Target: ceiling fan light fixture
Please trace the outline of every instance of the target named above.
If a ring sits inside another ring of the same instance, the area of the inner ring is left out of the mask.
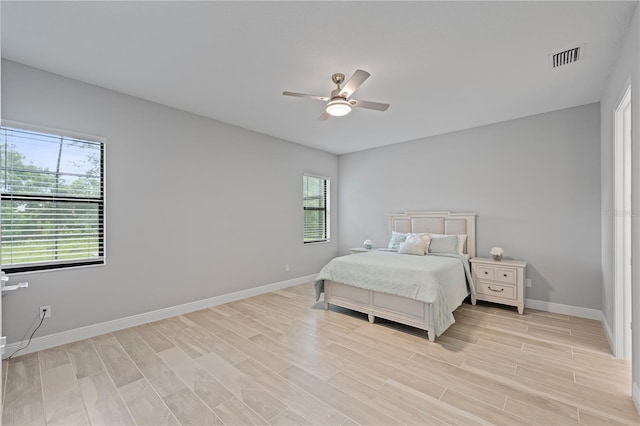
[[[352,108],[351,104],[347,101],[343,99],[336,99],[327,103],[325,111],[332,116],[343,116],[348,114],[351,112]]]

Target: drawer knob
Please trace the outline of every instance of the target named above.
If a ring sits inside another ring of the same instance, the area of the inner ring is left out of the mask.
[[[498,290],[494,289],[489,286],[488,285],[488,289],[494,292],[503,292],[504,290],[504,288],[502,288]]]
[[[507,274],[503,274],[504,277],[507,277]]]
[[[486,271],[483,273],[486,275],[489,273]]]

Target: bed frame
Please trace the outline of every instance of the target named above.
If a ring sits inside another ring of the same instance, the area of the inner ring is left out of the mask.
[[[324,295],[325,309],[329,309],[330,304],[368,314],[369,322],[374,323],[376,316],[428,331],[428,341],[435,341],[435,331],[433,327],[433,316],[430,304],[412,299],[354,287],[344,284],[326,280],[324,284]],[[402,214],[393,214],[389,216],[389,237],[392,231],[405,233],[410,232],[418,233],[423,232],[452,235],[457,234],[467,234],[467,240],[463,252],[471,257],[475,257],[476,244],[475,225],[476,213],[453,213],[446,211],[439,212],[409,212]]]

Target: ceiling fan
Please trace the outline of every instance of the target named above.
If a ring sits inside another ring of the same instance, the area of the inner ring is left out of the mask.
[[[370,109],[380,111],[386,111],[390,104],[383,103],[350,99],[350,97],[370,75],[368,72],[358,69],[346,83],[341,87],[345,79],[345,75],[341,73],[336,73],[332,75],[332,80],[338,87],[331,91],[330,97],[313,95],[284,91],[283,95],[290,96],[308,98],[327,102],[324,112],[319,116],[318,120],[325,121],[331,116],[344,116],[351,112],[352,107],[357,107]]]

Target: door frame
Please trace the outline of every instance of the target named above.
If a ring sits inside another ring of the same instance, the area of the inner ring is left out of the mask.
[[[615,205],[614,226],[614,315],[615,357],[631,360],[632,352],[632,341],[630,325],[632,312],[631,287],[632,286],[631,269],[631,196],[632,190],[631,167],[631,86],[628,82],[624,91],[614,111],[614,201]]]

